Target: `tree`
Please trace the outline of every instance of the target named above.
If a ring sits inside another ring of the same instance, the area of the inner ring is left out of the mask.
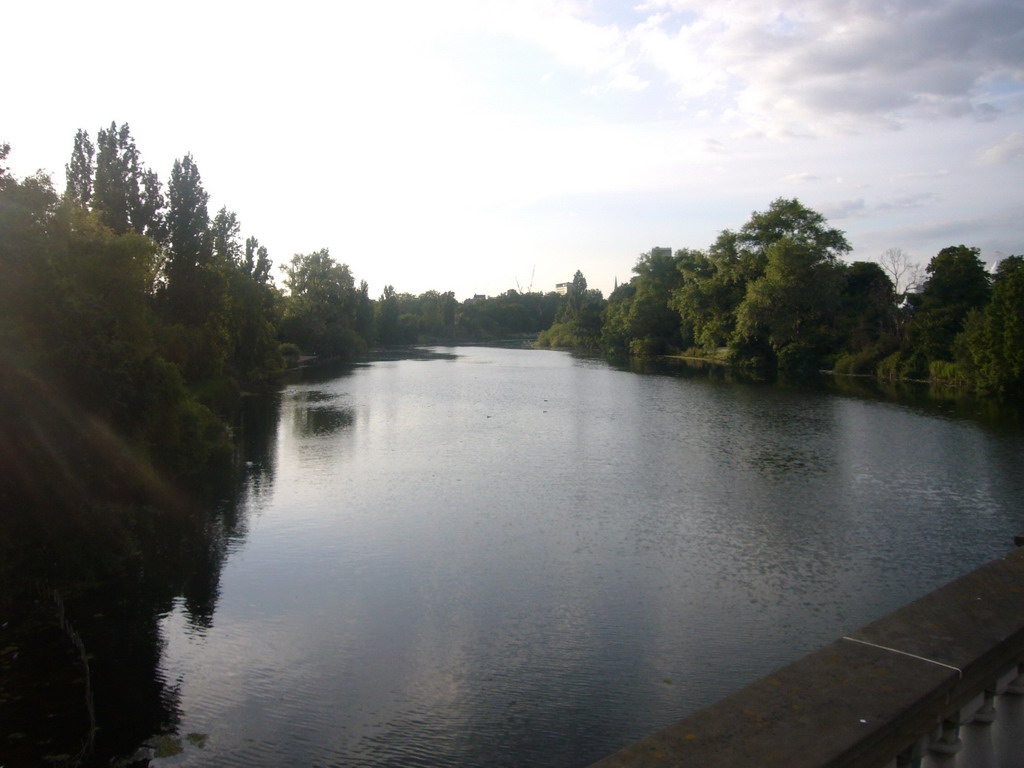
[[[55,291],[62,293],[61,310],[50,343],[56,369],[62,372],[65,385],[74,388],[122,432],[129,432],[147,418],[137,410],[138,394],[136,377],[139,367],[155,354],[154,327],[150,298],[156,267],[156,247],[151,240],[134,232],[118,234],[104,225],[94,213],[78,207],[68,212],[67,228],[57,234],[63,246],[54,252]]]
[[[823,260],[834,261],[852,249],[841,230],[827,227],[827,221],[823,215],[806,207],[796,199],[779,198],[772,202],[766,212],[754,212],[737,234],[727,230],[722,233],[711,250],[711,257],[730,267],[739,279],[751,280],[762,274],[767,264],[769,247],[783,240],[807,249]]]
[[[377,331],[375,323],[375,315],[374,304],[369,295],[369,285],[364,279],[360,284],[356,294],[355,329],[369,347],[377,344]]]
[[[897,296],[894,284],[881,265],[871,262],[858,261],[850,265],[845,271],[845,285],[842,292],[841,321],[841,331],[847,348],[855,351],[871,347],[885,336],[895,339],[898,329],[898,317]]]
[[[814,243],[804,239],[796,241],[783,238],[771,243],[766,252],[767,263],[764,274],[747,285],[746,296],[737,311],[737,323],[734,340],[739,348],[756,349],[760,342],[767,341],[779,367],[790,370],[813,369],[830,350],[834,341],[834,320],[843,283],[842,268],[826,249],[817,248]]]
[[[992,287],[991,300],[983,309],[975,309],[968,316],[963,334],[957,338],[956,346],[960,348],[958,362],[963,361],[971,372],[974,383],[983,391],[1006,395],[1013,394],[1019,396],[1024,393],[1024,256],[1010,256],[1000,262]]]
[[[163,335],[165,356],[180,367],[188,383],[195,387],[199,385],[210,395],[205,401],[212,407],[222,409],[231,405],[237,395],[237,384],[225,371],[230,362],[232,345],[228,286],[229,274],[227,267],[214,260],[214,238],[207,206],[209,196],[202,184],[201,176],[192,156],[189,154],[174,163],[168,188],[167,247],[163,271],[163,285],[158,297],[158,306],[166,322]]]
[[[47,338],[59,314],[59,308],[50,293],[56,280],[52,260],[53,251],[58,247],[52,234],[59,211],[58,198],[47,175],[40,174],[20,180],[10,174],[2,164],[11,149],[5,144],[0,149],[0,232],[0,323],[0,349],[5,359],[0,367],[24,365],[31,367],[47,356],[46,347],[39,340]]]
[[[154,171],[144,169],[141,174],[142,188],[140,197],[132,218],[134,228],[137,232],[145,234],[159,244],[165,244],[167,237],[167,226],[164,214],[166,205],[166,201],[162,191],[162,184]]]
[[[296,254],[289,263],[281,266],[289,294],[286,300],[281,330],[282,339],[297,344],[304,350],[318,354],[351,358],[363,354],[367,345],[355,330],[357,306],[357,297],[353,278],[347,265],[337,263],[325,248],[309,254]]]
[[[593,350],[598,348],[602,326],[602,318],[605,302],[599,290],[588,290],[586,279],[581,271],[577,270],[563,303],[556,316],[553,325],[539,335],[538,342],[541,346],[549,346]]]
[[[629,353],[632,339],[632,330],[629,324],[629,313],[636,294],[636,283],[632,281],[617,286],[609,297],[602,324],[601,345],[607,353],[615,355],[624,355]]]
[[[255,237],[248,238],[243,247],[240,234],[241,226],[235,213],[221,207],[210,226],[210,238],[212,242],[212,260],[209,270],[220,275],[224,288],[223,331],[230,343],[230,352],[225,361],[227,371],[236,379],[249,385],[262,383],[282,370],[283,362],[280,357],[276,336],[277,310],[277,293],[269,278],[271,264],[267,250]]]
[[[216,262],[225,266],[241,266],[243,248],[240,242],[240,225],[237,215],[223,206],[215,216],[211,226],[210,235],[212,239],[213,255]]]
[[[122,234],[132,229],[132,214],[141,204],[139,155],[127,124],[118,127],[112,122],[109,129],[100,129],[97,135],[97,153],[93,203],[103,222],[117,233]],[[78,143],[76,138],[76,148],[72,158],[72,164],[77,164]]]
[[[435,290],[428,290],[415,299],[418,331],[424,337],[431,340],[449,340],[454,337],[455,329],[455,308],[457,304],[452,292],[441,293]]]
[[[681,286],[673,292],[670,305],[679,315],[687,336],[691,338],[696,345],[709,352],[727,344],[735,329],[736,309],[744,297],[745,283],[734,280],[726,269],[703,252],[687,249],[682,252],[682,257],[677,266],[682,278]]]
[[[912,328],[908,329],[910,344],[930,361],[951,360],[951,348],[956,335],[962,331],[969,312],[982,307],[988,302],[991,292],[991,279],[979,255],[980,249],[962,245],[943,248],[926,266],[928,276],[919,294],[910,296],[914,311]]]
[[[87,131],[80,129],[76,133],[72,155],[69,163],[65,165],[66,177],[66,197],[83,207],[88,207],[92,199],[93,189],[94,161],[95,149],[90,139]]]
[[[266,248],[260,245],[258,240],[253,236],[246,239],[243,270],[258,283],[265,285],[270,283],[270,270],[272,265]]]
[[[376,309],[376,323],[378,340],[382,345],[389,346],[400,343],[399,336],[399,325],[400,307],[396,291],[392,285],[386,285],[378,301]]]
[[[538,334],[551,327],[558,312],[565,302],[566,298],[552,291],[546,294],[538,292],[522,292],[510,289],[504,293],[494,297],[474,297],[456,305],[453,294],[445,307],[446,317],[449,312],[454,314],[454,336],[460,340],[483,341]]]
[[[880,255],[879,260],[880,266],[888,276],[894,287],[897,301],[900,305],[905,301],[908,294],[918,289],[921,281],[921,269],[919,264],[910,260],[910,256],[900,248],[889,248]]]
[[[211,279],[213,240],[207,206],[209,196],[203,187],[199,171],[191,155],[187,155],[173,164],[169,187],[169,208],[167,217],[168,237],[168,253],[164,270],[166,282],[164,295],[168,317],[174,321],[188,324],[208,315],[212,311],[217,300],[216,291]]]
[[[133,230],[162,243],[165,237],[163,210],[165,204],[159,180],[155,172],[145,169],[127,123],[119,127],[112,123],[108,129],[100,129],[97,134],[96,164],[91,196],[87,200],[81,196],[86,188],[87,158],[90,149],[86,144],[88,137],[83,131],[79,131],[68,169],[68,193],[81,204],[90,203],[105,224],[120,234]]]
[[[100,220],[99,214],[77,206],[60,205],[49,178],[39,175],[20,181],[6,175],[0,177],[0,282],[0,367],[29,383],[66,412],[78,414],[76,422],[88,424],[89,434],[115,434],[128,441],[123,455],[143,456],[174,475],[199,469],[216,445],[223,447],[226,434],[223,425],[186,390],[178,369],[160,356],[155,340],[157,322],[151,309],[150,295],[155,269],[155,248],[152,240],[133,232],[118,234]],[[43,442],[52,464],[65,466],[69,482],[89,483],[118,462],[65,449],[62,435],[46,434]],[[107,489],[124,488],[125,468],[115,468],[118,480]],[[116,442],[104,437],[107,448]]]
[[[681,250],[674,257],[668,249],[655,248],[639,257],[633,269],[634,275],[629,284],[629,289],[616,291],[609,300],[605,313],[602,344],[607,349],[642,355],[663,353],[672,349],[677,349],[683,344],[680,317],[670,304],[673,294],[683,283],[684,278],[677,265],[689,254]]]
[[[774,200],[766,212],[755,212],[739,231],[723,230],[706,255],[691,252],[680,266],[684,283],[674,293],[671,304],[692,332],[695,343],[709,350],[728,342],[730,355],[736,362],[771,366],[787,347],[785,367],[804,367],[811,364],[822,354],[826,338],[830,335],[840,280],[837,275],[839,257],[851,249],[842,231],[828,227],[824,217],[793,199]],[[809,291],[800,291],[788,283],[790,279],[807,280],[825,293],[815,296]]]

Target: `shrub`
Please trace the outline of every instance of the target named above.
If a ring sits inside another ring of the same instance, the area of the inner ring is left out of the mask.
[[[932,361],[929,365],[929,378],[933,381],[950,384],[963,384],[967,383],[967,378],[957,364],[952,362],[938,360],[940,361]]]
[[[660,353],[662,346],[659,341],[650,337],[632,339],[629,344],[629,352],[631,356],[640,357],[646,357],[655,355]]]
[[[279,349],[281,355],[288,367],[294,367],[298,362],[301,356],[301,351],[297,344],[287,342],[280,344]]]
[[[777,367],[781,371],[805,373],[817,370],[821,364],[821,356],[813,346],[804,342],[795,342],[782,347],[777,353]]]
[[[866,348],[856,352],[847,352],[840,356],[834,366],[834,372],[838,374],[855,375],[867,375],[875,372],[878,364],[878,354],[874,348]]]
[[[885,380],[894,380],[899,378],[900,354],[897,350],[883,359],[876,365],[876,375]]]

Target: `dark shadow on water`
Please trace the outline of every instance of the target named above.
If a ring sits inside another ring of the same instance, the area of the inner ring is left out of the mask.
[[[335,359],[317,362],[289,371],[285,378],[286,384],[305,384],[322,383],[352,374],[356,370],[378,362],[411,361],[453,361],[459,358],[457,354],[441,351],[437,348],[411,346],[408,347],[384,348],[373,350],[365,360],[354,362]]]
[[[919,382],[887,382],[867,377],[839,376],[828,376],[823,379],[823,386],[827,391],[844,396],[880,402],[886,402],[913,408],[939,417],[977,422],[997,431],[1019,431],[1024,425],[1024,407],[1020,401],[981,397],[963,388]]]
[[[296,408],[294,413],[296,430],[300,435],[308,437],[322,437],[330,435],[351,426],[354,421],[354,413],[352,409],[333,406],[313,406],[315,407]]]
[[[910,381],[884,382],[873,377],[839,376],[823,373],[813,373],[797,376],[750,371],[695,359],[653,357],[649,358],[625,358],[608,361],[614,368],[639,374],[672,376],[697,381],[770,388],[809,393],[824,393],[905,407],[937,417],[972,421],[998,431],[1019,431],[1024,425],[1024,405],[1019,401],[979,396],[964,388]]]
[[[17,452],[22,473],[9,473],[0,483],[4,512],[0,532],[0,765],[107,765],[136,756],[144,766],[156,736],[175,732],[181,715],[176,681],[161,679],[160,618],[179,607],[195,633],[213,626],[223,566],[232,543],[244,538],[248,521],[238,511],[247,494],[265,492],[273,483],[272,463],[280,408],[279,395],[247,398],[233,424],[237,455],[232,465],[185,490],[133,475],[135,464],[116,465],[103,452],[105,444],[89,420],[15,381],[7,383],[3,401],[7,428],[0,450]],[[123,490],[110,493],[111,482]]]

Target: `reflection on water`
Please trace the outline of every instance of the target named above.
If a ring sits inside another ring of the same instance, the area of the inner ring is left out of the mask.
[[[246,542],[225,563],[213,625],[198,638],[181,604],[162,619],[163,675],[176,681],[181,713],[177,734],[204,733],[203,748],[186,745],[173,764],[422,766],[583,765],[1005,551],[1021,523],[1020,435],[864,397],[836,396],[806,385],[774,386],[715,369],[700,371],[661,366],[642,376],[557,352],[456,348],[442,360],[388,360],[294,382],[282,395],[273,488],[257,505]]]
[[[352,409],[338,404],[337,397],[321,391],[312,390],[295,392],[292,399],[296,406],[293,410],[295,430],[303,436],[327,436],[353,424],[354,416]]]
[[[188,634],[200,638],[213,627],[220,597],[222,569],[229,554],[244,540],[248,521],[273,482],[276,431],[279,418],[278,397],[245,403],[234,430],[241,457],[238,468],[209,483],[197,500],[167,489],[166,505],[92,504],[85,498],[77,505],[27,506],[5,511],[4,525],[40,517],[48,532],[42,541],[27,527],[19,571],[3,579],[0,604],[0,765],[109,765],[112,759],[153,753],[168,754],[181,718],[180,682],[162,672],[160,616],[177,611]],[[160,733],[172,739],[160,749],[138,749],[145,742],[157,747]],[[92,730],[92,753],[80,754]],[[77,636],[83,645],[84,662],[72,639]],[[25,440],[22,449],[32,451],[31,441]]]
[[[136,668],[136,683],[157,666],[146,691],[163,703],[161,712],[148,718],[148,757],[155,765],[582,766],[1006,551],[1024,524],[1024,432],[857,392],[840,393],[803,384],[771,385],[716,368],[695,370],[672,364],[646,365],[644,375],[558,352],[440,347],[417,360],[393,359],[299,376],[267,408],[244,415],[245,451],[233,490],[224,494],[200,535],[190,532],[177,555],[147,551],[161,582],[138,621],[150,659]]]

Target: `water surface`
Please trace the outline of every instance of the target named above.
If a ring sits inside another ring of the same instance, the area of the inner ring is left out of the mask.
[[[288,385],[247,473],[235,527],[224,548],[219,579],[204,607],[180,598],[158,619],[162,653],[159,669],[180,753],[156,760],[157,765],[320,766],[583,766],[1007,551],[1024,524],[1023,434],[916,408],[811,389],[726,381],[703,373],[642,375],[554,351],[442,348],[425,359],[380,361]]]

